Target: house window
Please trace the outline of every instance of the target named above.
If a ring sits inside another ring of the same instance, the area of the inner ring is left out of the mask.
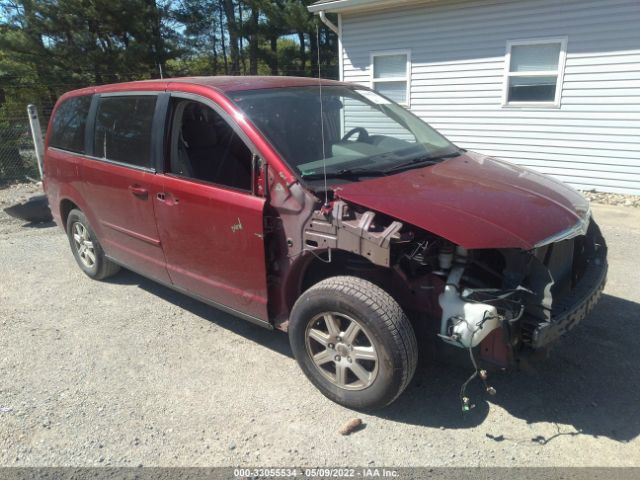
[[[507,42],[507,49],[505,65],[505,75],[503,101],[503,106],[518,106],[559,107],[566,52],[567,38],[560,39],[546,39],[513,41]]]
[[[408,106],[410,97],[409,92],[411,64],[409,51],[396,51],[394,52],[387,52],[373,53],[371,56],[371,62],[372,68],[371,75],[371,87],[378,92],[403,105]]]

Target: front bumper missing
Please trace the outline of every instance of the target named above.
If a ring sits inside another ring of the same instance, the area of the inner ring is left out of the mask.
[[[530,346],[535,349],[546,347],[554,342],[567,332],[573,328],[588,315],[599,300],[606,283],[606,277],[608,268],[606,244],[596,225],[592,222],[594,228],[593,237],[593,250],[588,260],[588,264],[582,277],[569,294],[554,300],[550,322],[540,322],[533,331]]]

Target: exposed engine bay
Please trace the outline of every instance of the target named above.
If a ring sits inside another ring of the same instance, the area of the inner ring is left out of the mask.
[[[363,258],[352,274],[362,276],[388,290],[407,311],[416,312],[435,324],[436,335],[446,344],[469,350],[475,370],[474,374],[486,380],[486,371],[480,369],[475,359],[504,368],[515,365],[522,356],[535,350],[544,349],[584,318],[598,300],[606,279],[606,245],[596,223],[587,217],[583,231],[573,231],[569,238],[559,238],[555,241],[529,250],[515,249],[466,249],[430,233],[381,214],[336,199],[331,205],[314,211],[304,227],[303,236],[304,250],[317,255],[325,254],[324,263],[330,263],[343,251]],[[345,263],[345,269],[354,268],[352,259]]]
[[[363,257],[374,265],[391,268],[409,285],[431,285],[435,289],[439,286],[437,311],[429,312],[440,319],[439,337],[445,342],[464,348],[477,346],[494,330],[502,328],[512,357],[525,347],[540,348],[547,345],[576,323],[576,319],[564,321],[562,327],[558,323],[559,316],[564,318],[583,299],[583,290],[593,287],[595,295],[603,288],[606,271],[606,245],[595,222],[590,221],[586,233],[535,248],[529,251],[517,249],[481,249],[467,250],[446,240],[400,222],[338,200],[334,202],[330,211],[316,210],[304,229],[305,250],[343,250]],[[583,310],[589,310],[589,303]]]

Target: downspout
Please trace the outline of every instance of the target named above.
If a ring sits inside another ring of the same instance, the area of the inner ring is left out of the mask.
[[[339,37],[340,37],[340,33],[339,28],[326,17],[325,11],[320,11],[318,12],[320,20],[329,28]]]

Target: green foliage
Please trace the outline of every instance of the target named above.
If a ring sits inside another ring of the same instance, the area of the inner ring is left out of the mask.
[[[28,137],[26,105],[32,102],[39,107],[44,126],[57,98],[64,92],[85,86],[167,76],[238,74],[317,75],[317,62],[320,57],[323,76],[337,76],[336,38],[333,33],[308,12],[307,7],[313,0],[0,0],[0,180],[7,177],[5,165],[23,163],[23,146]],[[319,43],[315,30],[319,29]]]

